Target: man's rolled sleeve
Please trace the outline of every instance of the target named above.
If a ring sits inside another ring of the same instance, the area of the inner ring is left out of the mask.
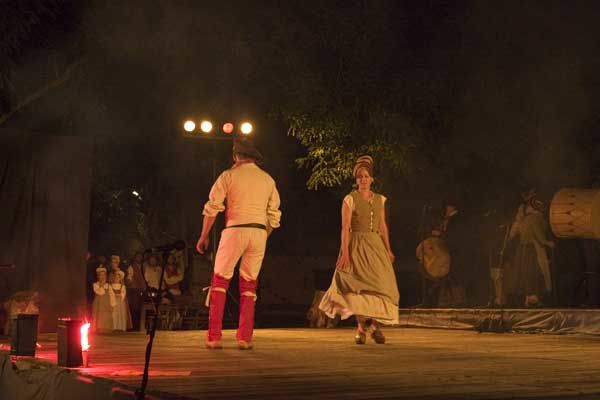
[[[214,217],[220,212],[225,211],[225,206],[224,202],[226,197],[230,180],[229,172],[225,170],[219,177],[212,187],[209,194],[209,200],[205,204],[203,212],[203,216]]]
[[[268,202],[267,209],[267,217],[270,227],[275,228],[280,227],[281,211],[279,210],[280,204],[280,198],[276,186],[274,186]]]

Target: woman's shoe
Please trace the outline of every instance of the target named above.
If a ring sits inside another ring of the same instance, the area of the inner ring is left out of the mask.
[[[358,329],[355,338],[355,343],[361,345],[365,344],[366,342],[366,333]]]
[[[371,338],[378,344],[385,344],[385,337],[381,329],[377,328],[371,333]]]

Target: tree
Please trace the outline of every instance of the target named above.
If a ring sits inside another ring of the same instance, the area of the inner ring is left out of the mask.
[[[69,37],[78,26],[81,9],[78,4],[59,0],[39,0],[28,2],[14,2],[4,1],[0,3],[0,125],[9,120],[13,115],[41,97],[51,90],[62,85],[70,79],[74,71],[81,63],[81,57],[65,66],[63,71],[57,72],[55,78],[41,84],[38,88],[27,94],[19,93],[13,82],[14,72],[31,53],[36,50],[51,48],[66,37]]]
[[[306,155],[297,159],[298,166],[312,171],[306,186],[312,189],[339,185],[350,176],[354,160],[361,154],[370,154],[376,158],[379,164],[393,176],[402,176],[420,167],[414,154],[427,142],[426,132],[418,118],[424,117],[411,112],[416,87],[410,83],[412,73],[408,68],[412,63],[406,41],[396,23],[403,7],[394,2],[354,2],[338,7],[320,3],[307,7],[296,5],[281,10],[270,27],[270,41],[261,58],[266,61],[259,67],[268,73],[275,85],[273,93],[280,93],[275,114],[289,125],[289,134],[297,138],[306,149]]]

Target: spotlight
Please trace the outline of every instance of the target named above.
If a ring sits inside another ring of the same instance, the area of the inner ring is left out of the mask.
[[[205,133],[210,133],[212,130],[213,126],[211,122],[206,120],[205,120],[201,122],[200,129]]]
[[[133,196],[137,197],[141,196],[138,194],[140,193],[135,190],[133,190],[132,193]]]
[[[253,128],[252,124],[248,122],[244,122],[243,124],[242,122],[240,129],[243,135],[248,135],[252,132]]]
[[[193,132],[195,129],[196,125],[193,121],[189,120],[186,120],[184,124],[184,129],[188,132]]]
[[[233,132],[234,126],[232,123],[225,123],[222,128],[224,133],[229,134],[231,134]]]

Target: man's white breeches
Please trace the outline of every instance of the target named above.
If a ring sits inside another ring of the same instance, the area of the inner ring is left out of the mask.
[[[266,230],[257,228],[237,227],[239,228],[227,228],[222,231],[214,268],[214,273],[228,280],[233,276],[235,266],[241,257],[240,272],[240,276],[248,281],[257,279],[260,271],[265,252],[267,238],[267,234]]]

